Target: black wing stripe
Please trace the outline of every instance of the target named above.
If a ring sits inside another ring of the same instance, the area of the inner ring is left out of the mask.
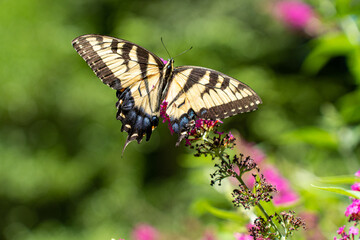
[[[198,84],[194,85],[196,86],[206,107],[206,111],[200,110],[200,116],[204,116],[208,114],[210,115],[214,115],[217,114],[213,111],[212,106],[216,105],[216,104],[213,99],[208,92],[210,90],[206,88],[205,89],[202,93],[200,87],[202,85]]]
[[[123,59],[129,61],[130,59],[130,58],[129,54],[134,45],[127,42],[122,46],[121,51],[121,55]]]
[[[230,81],[231,80],[227,77],[225,77],[220,88],[222,90],[226,89],[229,85]]]
[[[89,42],[85,37],[80,37],[79,36],[78,41],[74,41],[73,44],[74,47],[81,57],[85,59],[85,60],[99,78],[102,79],[104,83],[113,85],[112,86],[112,87],[116,87],[116,89],[121,89],[121,85],[120,80],[113,75],[112,72],[93,48]],[[103,38],[99,36],[95,38],[98,40],[96,41],[102,42]],[[105,76],[108,78],[104,80],[103,80]]]
[[[129,43],[125,43],[122,47],[122,50],[121,55],[124,60],[124,63],[126,67],[126,72],[129,71],[130,67],[129,69],[129,64],[130,58],[129,54],[133,46],[133,45]]]
[[[98,43],[102,43],[104,40],[103,41],[104,38],[103,37],[98,35],[96,38],[96,39]]]
[[[206,74],[206,71],[202,69],[197,68],[193,68],[188,76],[182,74],[186,79],[186,82],[183,88],[183,91],[180,91],[177,95],[168,105],[169,106],[171,106],[180,96],[189,91],[194,85],[200,81],[202,77]],[[181,72],[181,71],[177,73],[181,74]],[[174,75],[176,74],[175,72]],[[172,80],[174,79],[173,77]]]
[[[214,72],[210,72],[209,77],[209,83],[205,84],[206,89],[201,94],[201,99],[207,92],[207,94],[209,93],[212,88],[213,90],[218,82],[219,78],[219,74],[217,74]]]
[[[195,69],[192,69],[187,79],[186,83],[184,87],[185,93],[194,85],[200,81],[202,77],[206,74],[206,71],[202,69],[198,69],[194,68]]]
[[[150,94],[149,94],[150,92],[147,75],[148,75],[147,72],[148,64],[140,63],[139,64],[142,76],[145,85],[146,95],[147,93],[148,102],[151,103]],[[148,62],[149,58],[149,53],[148,53],[144,51],[140,48],[137,48],[136,52],[138,61],[141,60],[141,62]],[[153,111],[152,106],[150,103],[150,109],[152,113]],[[141,96],[141,91],[140,94]]]
[[[111,50],[113,53],[117,53],[118,48],[118,44],[119,42],[114,39],[113,38],[111,45],[110,46]]]
[[[214,88],[218,82],[219,76],[220,75],[214,72],[210,72],[210,76],[209,74],[210,77],[209,84],[206,85],[207,87]]]
[[[214,120],[217,119],[222,119],[235,115],[239,113],[248,112],[256,110],[258,108],[257,104],[250,106],[250,102],[248,99],[244,104],[244,100],[238,100],[233,102],[233,104],[237,106],[242,106],[246,103],[248,107],[247,108],[243,107],[240,109],[238,108],[234,111],[233,112],[230,110],[234,109],[228,105],[230,104],[227,104],[216,106],[211,107],[207,113],[202,116],[203,117]],[[212,114],[212,112],[216,112],[219,113],[218,116]]]

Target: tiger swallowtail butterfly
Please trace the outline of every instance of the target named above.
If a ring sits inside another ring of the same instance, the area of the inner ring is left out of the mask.
[[[92,69],[102,82],[115,89],[118,100],[116,106],[118,110],[116,116],[122,123],[121,131],[126,131],[128,135],[125,146],[135,139],[139,144],[145,135],[148,142],[153,131],[159,123],[160,106],[163,101],[167,102],[166,113],[169,117],[173,131],[180,135],[180,141],[186,133],[188,123],[197,118],[209,119],[213,120],[226,118],[237,114],[256,110],[258,105],[262,103],[261,99],[248,85],[217,71],[203,67],[191,66],[184,66],[174,67],[174,61],[171,57],[167,62],[137,44],[121,39],[99,35],[85,35],[75,38],[72,42],[73,47]]]

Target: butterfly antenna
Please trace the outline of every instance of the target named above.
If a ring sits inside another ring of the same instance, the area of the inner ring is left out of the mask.
[[[170,60],[171,58],[171,56],[165,45],[163,41],[163,39],[161,36],[161,40],[162,44],[166,51],[169,56]]]
[[[175,56],[174,58],[186,53],[186,52],[190,51],[193,47],[191,46],[190,48]]]

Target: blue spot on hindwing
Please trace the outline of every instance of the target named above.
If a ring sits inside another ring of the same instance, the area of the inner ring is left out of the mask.
[[[203,116],[207,113],[207,109],[202,109],[200,113],[201,116]]]
[[[183,116],[180,120],[180,129],[183,130],[181,129],[185,128],[186,124],[188,124],[189,121],[187,117],[185,116]]]
[[[175,133],[179,133],[179,124],[175,122],[175,123],[172,124],[172,128]]]
[[[142,116],[138,115],[136,120],[135,127],[134,125],[135,129],[141,129],[142,127],[143,120]]]
[[[137,114],[136,114],[135,110],[132,110],[128,112],[126,116],[126,122],[132,123],[133,124],[135,122]]]
[[[191,108],[188,112],[189,119],[194,119],[195,117],[195,113]]]
[[[149,128],[150,127],[151,129],[151,123],[149,118],[147,117],[145,117],[143,121],[143,128]]]

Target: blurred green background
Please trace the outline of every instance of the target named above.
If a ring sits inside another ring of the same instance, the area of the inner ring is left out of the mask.
[[[348,202],[347,198],[313,189],[310,184],[316,182],[316,176],[350,175],[359,169],[360,109],[360,62],[358,2],[347,0],[332,1],[328,0],[308,1],[316,12],[317,28],[293,29],[273,15],[271,5],[277,1],[257,0],[199,1],[175,1],[67,0],[57,1],[35,0],[1,0],[0,5],[0,215],[0,239],[13,240],[130,238],[133,227],[139,223],[150,223],[165,235],[164,239],[200,239],[208,228],[216,232],[219,239],[231,239],[236,226],[223,219],[194,210],[193,203],[198,199],[207,199],[218,207],[232,210],[231,202],[222,193],[209,186],[212,160],[197,159],[183,146],[175,148],[176,136],[171,136],[165,123],[159,126],[149,142],[129,144],[122,158],[121,153],[127,134],[120,132],[121,124],[115,117],[115,92],[101,82],[71,46],[71,41],[77,36],[91,33],[108,35],[133,41],[166,59],[167,55],[160,41],[161,36],[173,56],[193,46],[192,50],[174,60],[176,65],[195,65],[216,69],[250,85],[261,97],[264,103],[256,112],[235,116],[224,121],[222,131],[238,131],[247,141],[254,142],[266,153],[267,159],[279,169],[301,196],[301,201],[294,207],[300,211],[310,211],[318,216],[317,223],[325,236],[332,237],[338,227],[346,223],[343,213]]]

